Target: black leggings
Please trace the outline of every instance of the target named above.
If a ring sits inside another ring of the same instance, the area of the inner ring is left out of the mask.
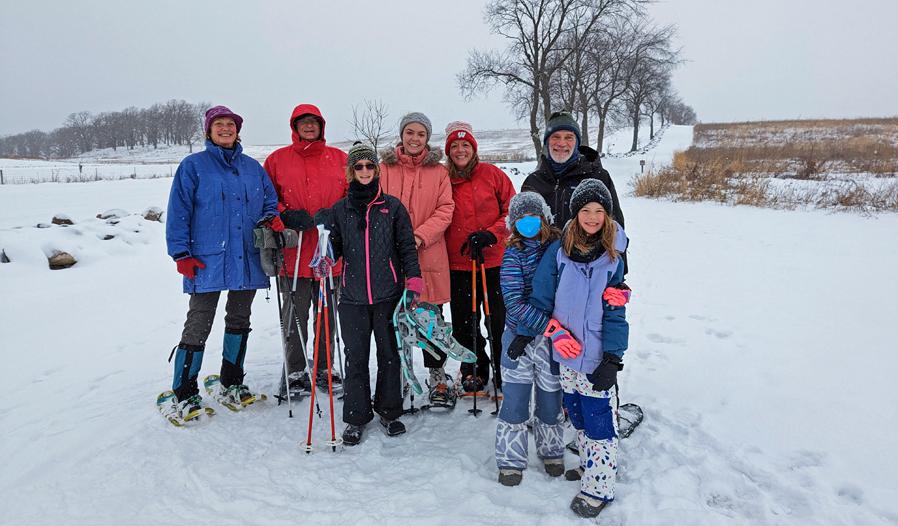
[[[477,354],[476,373],[474,364],[462,363],[461,368],[462,376],[475,374],[485,381],[489,381],[491,357],[494,353],[497,360],[501,352],[501,344],[505,323],[506,313],[500,287],[499,267],[485,269],[487,292],[491,316],[490,328],[495,346],[488,349],[486,340],[482,334],[479,324],[476,331],[477,345]],[[460,345],[472,350],[474,339],[473,333],[472,292],[472,273],[468,271],[459,271],[451,270],[450,274],[451,296],[450,310],[452,319],[453,335]],[[485,321],[485,310],[483,310],[483,282],[478,269],[476,284],[476,295],[480,322]],[[501,377],[497,377],[497,383],[501,386]]]

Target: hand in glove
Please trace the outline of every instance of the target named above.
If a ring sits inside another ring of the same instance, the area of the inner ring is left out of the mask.
[[[483,249],[487,247],[491,246],[497,242],[496,236],[487,230],[480,230],[470,234],[461,248],[461,254],[464,255],[470,254],[471,259],[482,262],[483,260]]]
[[[605,352],[600,363],[592,374],[587,375],[587,377],[593,385],[593,388],[598,391],[606,391],[615,385],[618,371],[622,370],[623,366],[620,356]]]
[[[288,210],[282,211],[281,216],[284,225],[289,228],[298,231],[304,231],[312,228],[315,226],[315,222],[306,210],[299,209],[297,210]]]
[[[329,229],[332,222],[332,214],[330,208],[323,208],[318,210],[315,214],[313,223],[316,225],[322,225]]]
[[[410,308],[416,308],[419,300],[420,300],[420,296],[424,289],[424,282],[422,278],[418,277],[411,277],[406,279],[405,304]]]
[[[510,344],[508,349],[507,354],[510,359],[515,361],[523,355],[527,346],[535,339],[531,336],[517,335]]]
[[[563,358],[568,359],[576,358],[582,350],[581,344],[555,319],[551,319],[546,328],[543,335],[551,339],[554,348]]]
[[[177,271],[185,277],[189,279],[194,279],[196,275],[196,269],[205,269],[205,264],[196,258],[189,256],[187,256],[180,259],[176,260]]]
[[[605,289],[602,296],[604,300],[608,302],[609,305],[616,307],[621,307],[626,305],[629,301],[631,293],[630,287],[624,283],[614,286],[610,286]]]
[[[279,233],[284,231],[285,226],[280,217],[276,215],[266,218],[264,218],[257,223],[257,227],[265,227],[270,229],[274,232]]]

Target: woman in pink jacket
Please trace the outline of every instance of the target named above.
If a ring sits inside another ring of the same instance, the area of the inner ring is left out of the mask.
[[[441,149],[432,149],[428,143],[431,136],[432,127],[429,119],[423,113],[413,112],[401,118],[399,131],[401,142],[394,148],[381,153],[381,187],[385,193],[397,197],[408,210],[414,233],[422,275],[425,282],[425,289],[420,301],[441,305],[450,301],[449,264],[444,234],[452,219],[454,206],[448,171],[440,162],[442,155]],[[445,354],[439,360],[424,351],[424,364],[430,371],[430,402],[438,404],[446,395],[448,387],[444,368]]]

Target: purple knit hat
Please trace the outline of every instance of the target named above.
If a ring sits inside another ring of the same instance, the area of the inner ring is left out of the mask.
[[[206,134],[209,134],[212,123],[216,118],[228,117],[232,118],[236,125],[238,135],[242,127],[243,120],[242,117],[233,112],[225,106],[219,105],[208,109],[205,114],[204,123],[204,130]]]

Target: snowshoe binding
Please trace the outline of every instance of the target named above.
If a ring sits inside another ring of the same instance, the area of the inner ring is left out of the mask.
[[[203,382],[204,388],[208,395],[230,410],[236,412],[258,401],[263,401],[267,399],[266,395],[259,393],[253,393],[245,384],[236,384],[225,388],[221,383],[219,375],[213,374],[204,378]]]
[[[476,363],[476,357],[474,353],[457,342],[452,335],[452,326],[443,319],[440,309],[435,305],[425,302],[421,302],[413,309],[407,309],[409,320],[415,324],[418,336],[418,346],[428,352],[436,358],[441,358],[437,350],[456,360],[466,363]]]
[[[316,386],[319,391],[325,394],[328,394],[328,374],[326,370],[319,370],[316,376]],[[336,371],[331,371],[331,383],[334,396],[335,395],[343,394],[343,383],[342,379]]]
[[[311,394],[311,382],[308,373],[302,371],[290,373],[288,383],[283,382],[283,375],[280,386],[279,393],[276,398],[278,399],[279,403],[287,401],[287,392],[289,388],[290,399],[299,401],[307,397]]]
[[[171,424],[177,427],[183,427],[189,422],[197,420],[201,415],[212,416],[216,413],[213,409],[204,405],[202,399],[198,394],[190,397],[183,401],[179,402],[174,392],[170,390],[158,394],[156,402],[157,408],[162,416],[166,418]]]
[[[446,374],[442,368],[435,368],[430,370],[430,377],[428,383],[429,390],[428,395],[430,409],[445,409],[450,410],[455,407],[457,399],[457,394],[456,389],[450,377]]]

